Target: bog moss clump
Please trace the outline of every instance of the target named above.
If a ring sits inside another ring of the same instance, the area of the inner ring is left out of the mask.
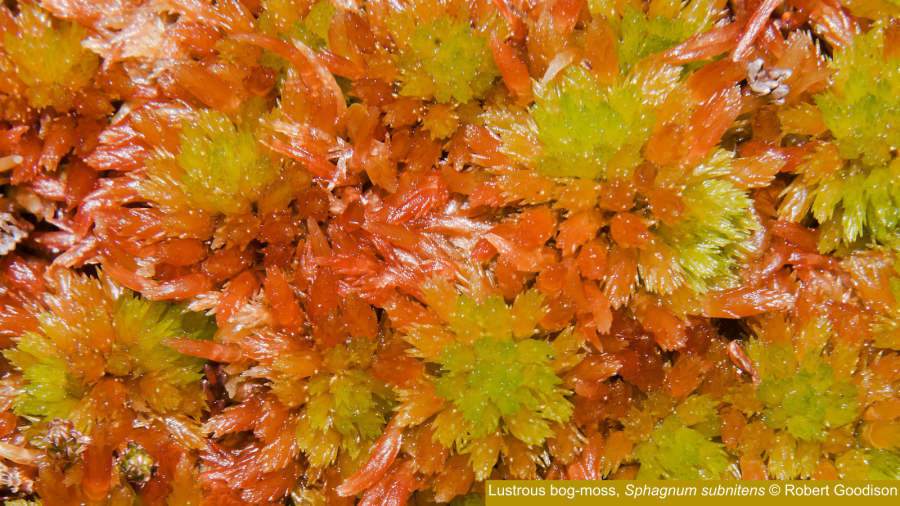
[[[3,34],[3,48],[5,53],[0,59],[6,71],[16,76],[24,85],[22,90],[30,106],[39,109],[53,107],[58,113],[66,113],[74,107],[79,92],[90,85],[101,61],[98,56],[81,45],[87,37],[87,29],[72,22],[56,20],[40,7],[32,5],[23,5],[14,20],[18,33],[7,32]]]
[[[777,480],[900,479],[900,165],[897,155],[900,102],[900,8],[885,0],[841,0],[809,9],[722,0],[560,0],[541,2],[431,0],[265,0],[134,4],[12,0],[0,5],[0,283],[0,410],[0,495],[21,506],[247,504],[482,505],[486,480],[630,479]]]
[[[205,360],[183,354],[167,346],[164,341],[168,338],[210,340],[216,326],[205,316],[187,311],[182,305],[148,300],[120,287],[108,278],[96,279],[59,271],[53,280],[54,291],[46,297],[48,310],[38,315],[39,327],[22,335],[14,347],[3,353],[15,368],[23,373],[23,392],[16,398],[14,410],[17,414],[34,417],[49,421],[56,418],[78,420],[81,429],[94,417],[102,415],[102,407],[91,402],[93,386],[109,378],[122,382],[129,390],[133,407],[137,410],[160,414],[184,414],[198,419],[206,406],[200,383]]]

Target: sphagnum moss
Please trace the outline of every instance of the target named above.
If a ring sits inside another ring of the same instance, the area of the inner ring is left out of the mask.
[[[225,1],[155,5],[78,2],[7,2],[0,10],[0,212],[16,225],[0,260],[0,378],[3,493],[15,505],[380,504],[482,504],[485,479],[897,479],[900,466],[900,278],[895,154],[900,13],[889,1],[850,1],[818,8],[706,0],[489,2],[368,1],[363,7],[329,0]]]

